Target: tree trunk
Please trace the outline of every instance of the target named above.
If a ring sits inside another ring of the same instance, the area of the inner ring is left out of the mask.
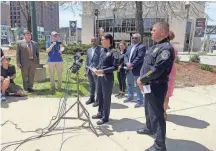
[[[136,30],[141,36],[141,43],[143,43],[143,39],[144,29],[143,17],[142,16],[143,12],[142,5],[142,1],[136,1],[135,4],[136,4],[136,8],[135,19]]]
[[[31,17],[32,16],[28,15],[27,26],[27,30],[31,32],[32,32],[31,21]]]

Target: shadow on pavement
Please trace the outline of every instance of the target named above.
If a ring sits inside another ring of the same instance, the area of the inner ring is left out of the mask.
[[[111,105],[111,109],[127,109],[129,107],[127,106],[122,104],[116,103],[112,103]]]
[[[21,101],[26,100],[29,98],[27,96],[21,97],[13,96],[9,96],[8,95],[7,100],[6,102],[2,102],[1,100],[1,108],[8,108],[10,103]]]
[[[166,139],[167,151],[213,151],[211,150],[210,150],[201,144],[198,143],[193,141],[187,140],[185,140],[173,139],[168,138]]]
[[[207,128],[210,124],[208,122],[194,118],[192,117],[180,115],[168,114],[168,118],[167,121],[169,121],[178,125],[187,127],[194,128],[202,129]]]
[[[117,132],[119,133],[127,131],[132,131],[136,132],[137,129],[143,127],[144,125],[144,124],[136,120],[127,118],[125,118],[118,120],[110,119],[109,123],[106,125],[104,125],[99,128],[105,135],[110,136],[115,134],[112,132]]]

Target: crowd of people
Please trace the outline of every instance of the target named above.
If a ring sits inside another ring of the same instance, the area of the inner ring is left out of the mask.
[[[167,116],[166,111],[168,107],[169,98],[172,96],[175,82],[176,71],[174,61],[177,54],[176,50],[170,41],[175,37],[174,33],[169,28],[169,24],[165,22],[158,22],[153,27],[151,32],[154,45],[147,50],[145,44],[141,44],[141,35],[138,33],[133,34],[132,39],[132,44],[128,47],[125,41],[121,41],[117,50],[113,46],[114,40],[112,35],[100,32],[100,40],[95,37],[91,38],[92,47],[87,50],[87,56],[85,66],[85,73],[89,81],[90,89],[90,97],[86,104],[88,105],[93,103],[94,108],[98,106],[98,112],[91,117],[94,119],[99,119],[96,124],[101,125],[109,121],[111,101],[112,91],[114,83],[114,73],[116,70],[119,84],[119,93],[114,96],[121,98],[125,97],[126,89],[127,86],[127,97],[124,101],[124,103],[131,102],[134,100],[134,90],[137,93],[135,108],[144,107],[145,111],[146,122],[145,126],[137,131],[138,134],[154,135],[155,139],[154,145],[145,151],[166,151],[165,139],[166,133],[166,120]],[[9,64],[11,59],[5,56],[1,49],[1,97],[2,101],[6,101],[6,93],[13,93],[22,97],[27,92],[34,92],[33,87],[36,65],[39,59],[39,45],[35,42],[31,40],[31,33],[27,30],[25,33],[24,40],[17,43],[16,58],[17,67],[21,69],[23,84],[23,89],[14,83],[16,76],[15,66]],[[46,51],[48,54],[48,65],[50,76],[51,93],[55,91],[55,82],[54,77],[56,68],[58,76],[58,89],[60,92],[62,85],[62,74],[63,68],[62,47],[62,43],[58,41],[58,33],[54,31],[51,34],[51,40],[46,42]],[[101,46],[98,45],[99,41],[101,42]]]
[[[134,88],[136,88],[136,94],[137,92],[135,108],[142,107],[144,106],[145,110],[146,123],[144,128],[137,130],[138,134],[154,135],[155,139],[154,145],[145,151],[166,151],[165,139],[166,133],[166,122],[167,116],[166,111],[168,107],[169,98],[173,95],[173,91],[175,83],[176,71],[174,60],[177,55],[177,51],[171,43],[170,41],[174,39],[175,35],[169,28],[169,24],[164,22],[157,22],[152,29],[152,40],[154,41],[154,45],[147,50],[145,44],[141,44],[141,35],[137,33],[133,34],[132,39],[132,43],[129,47],[123,40],[119,43],[119,49],[114,49],[112,45],[113,43],[113,37],[109,34],[101,34],[101,40],[102,48],[98,45],[96,36],[91,39],[92,47],[88,49],[85,69],[90,85],[90,97],[86,104],[88,105],[94,102],[93,107],[98,106],[98,113],[92,116],[93,119],[100,119],[96,124],[101,125],[109,121],[110,110],[112,90],[114,81],[114,71],[117,71],[117,75],[119,84],[119,93],[114,96],[120,98],[125,97],[126,83],[127,80],[128,96],[124,101],[124,103],[131,102],[134,100]],[[97,69],[96,71],[89,70],[89,67]]]

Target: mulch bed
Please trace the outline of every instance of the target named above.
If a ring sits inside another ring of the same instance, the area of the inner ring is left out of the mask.
[[[177,70],[177,74],[176,87],[192,87],[200,85],[212,85],[216,84],[216,66],[211,66],[213,67],[215,72],[206,71],[201,69],[199,63],[185,62],[178,62],[180,63],[176,64]]]

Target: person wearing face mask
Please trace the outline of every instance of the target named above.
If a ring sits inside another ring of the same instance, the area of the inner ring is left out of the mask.
[[[62,49],[62,43],[58,41],[58,33],[54,31],[51,34],[51,41],[47,41],[46,44],[46,51],[48,54],[48,65],[50,76],[51,93],[53,93],[55,90],[55,80],[54,76],[55,74],[55,70],[57,71],[58,79],[58,90],[61,91],[62,83],[62,78],[63,66]]]

